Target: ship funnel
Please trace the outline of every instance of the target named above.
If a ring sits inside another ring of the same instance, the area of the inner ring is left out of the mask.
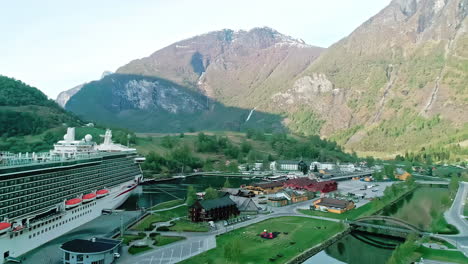
[[[68,128],[67,129],[67,134],[65,136],[65,141],[70,142],[75,140],[75,129],[74,127],[70,127]]]

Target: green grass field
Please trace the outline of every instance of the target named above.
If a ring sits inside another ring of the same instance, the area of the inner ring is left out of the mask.
[[[122,237],[120,238],[123,240],[123,244],[129,245],[130,242],[141,239],[145,237],[145,234],[143,233],[138,234],[140,235],[125,235]]]
[[[174,221],[174,225],[170,227],[169,228],[170,231],[181,232],[208,232],[210,229],[207,223],[194,223],[188,220],[183,219],[179,219],[181,220]]]
[[[183,204],[185,201],[181,199],[176,199],[178,200],[173,200],[160,203],[150,208],[150,210],[158,210],[165,209],[177,206]]]
[[[462,252],[456,251],[452,251],[442,250],[432,249],[420,246],[416,251],[412,259],[415,261],[420,259],[420,258],[433,260],[444,261],[451,263],[457,263],[464,264],[468,263],[468,258],[464,256]]]
[[[180,263],[190,264],[195,263],[235,263],[250,264],[271,263],[270,258],[275,258],[274,263],[284,263],[303,252],[307,249],[319,244],[344,229],[343,224],[300,217],[280,217],[271,219],[232,231],[217,237],[217,247]],[[269,240],[261,238],[259,234],[265,229],[271,232],[280,232],[277,238]]]
[[[131,246],[128,250],[129,253],[133,255],[136,254],[144,252],[152,249],[152,248],[148,246],[140,247]]]

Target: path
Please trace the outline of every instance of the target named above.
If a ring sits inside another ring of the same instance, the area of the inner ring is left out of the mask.
[[[178,208],[179,207],[185,206],[188,204],[184,203],[182,204],[168,208],[161,209],[155,210],[149,210],[149,212],[153,213],[155,212],[159,212],[166,211]]]
[[[458,191],[450,209],[443,214],[448,223],[453,225],[459,230],[459,234],[455,235],[436,235],[450,242],[456,246],[464,255],[468,257],[468,223],[465,219],[463,215],[463,209],[467,195],[468,191],[468,182],[460,182]]]

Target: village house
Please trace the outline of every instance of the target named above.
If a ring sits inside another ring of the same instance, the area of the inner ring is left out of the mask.
[[[299,161],[286,160],[282,160],[278,162],[279,168],[279,170],[284,171],[298,171],[298,165]]]
[[[192,222],[214,221],[221,220],[225,220],[230,218],[230,217],[239,215],[240,213],[236,203],[230,199],[229,194],[224,196],[216,199],[208,200],[196,201],[189,209],[189,216]]]
[[[291,189],[284,189],[283,191],[279,192],[274,195],[269,197],[267,201],[268,206],[279,207],[284,206],[300,202],[306,201],[310,198],[309,197],[306,192],[293,190]]]
[[[253,191],[256,194],[268,194],[275,193],[283,189],[283,185],[284,181],[277,181],[273,182],[267,182],[255,183],[244,188],[245,189]]]
[[[317,192],[326,193],[334,191],[338,190],[337,189],[337,182],[332,180],[328,181],[324,181],[318,182],[318,181],[307,178],[298,178],[296,179],[291,179],[287,181],[284,183],[284,187],[286,187],[298,190],[306,190],[310,192]]]
[[[400,168],[398,168],[396,169],[395,178],[402,181],[406,181],[410,176],[411,178],[411,174],[404,170]]]
[[[254,199],[238,196],[230,196],[230,199],[234,201],[236,204],[241,214],[258,214],[258,213],[260,209],[257,205],[253,200]]]
[[[343,200],[324,197],[326,198],[321,198],[313,202],[315,209],[323,211],[327,211],[332,213],[336,213],[340,214],[352,209],[356,207],[353,201],[349,200]]]
[[[316,165],[318,170],[332,170],[334,169],[336,165],[333,163],[327,163],[314,162],[310,163],[310,170],[313,171]]]
[[[356,169],[354,165],[354,164],[349,163],[351,164],[342,164],[338,165],[339,170],[342,172],[352,172],[356,171]]]

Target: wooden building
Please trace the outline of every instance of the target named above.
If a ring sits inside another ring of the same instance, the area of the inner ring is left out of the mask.
[[[283,185],[284,181],[276,181],[274,182],[267,182],[255,183],[251,185],[245,187],[245,189],[250,190],[256,193],[257,194],[268,194],[275,193],[282,190],[284,188]]]
[[[228,195],[219,198],[210,200],[196,201],[189,209],[189,216],[192,222],[214,221],[221,220],[226,220],[233,216],[236,216],[240,214],[239,210],[236,203],[230,199]]]
[[[313,202],[314,206],[317,210],[326,211],[340,214],[345,212],[354,208],[355,206],[354,202],[350,200],[343,200],[331,198],[328,198],[324,197],[326,198],[321,198]]]
[[[310,192],[317,192],[326,193],[337,190],[337,182],[332,180],[328,181],[322,181],[318,182],[318,181],[307,178],[299,178],[295,179],[291,179],[285,182],[284,185],[286,187],[299,190],[306,190]]]

